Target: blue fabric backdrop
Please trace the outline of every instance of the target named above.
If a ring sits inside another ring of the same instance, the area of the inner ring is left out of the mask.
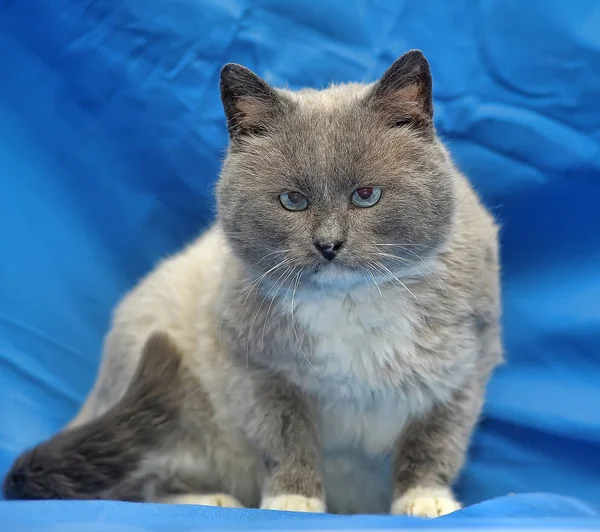
[[[600,506],[600,52],[600,5],[597,0],[428,0],[315,1],[281,0],[35,0],[0,2],[0,474],[19,452],[54,433],[72,416],[93,382],[111,307],[154,263],[195,236],[212,219],[212,190],[227,139],[218,94],[218,71],[225,61],[242,62],[274,84],[321,87],[332,81],[373,80],[398,56],[410,48],[421,48],[431,61],[435,85],[436,124],[463,169],[502,223],[506,364],[492,381],[484,419],[476,435],[458,493],[468,504],[514,492],[547,491],[573,496]]]

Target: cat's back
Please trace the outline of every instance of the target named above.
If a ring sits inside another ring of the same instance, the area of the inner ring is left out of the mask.
[[[152,333],[158,331],[168,333],[184,357],[189,360],[196,352],[197,334],[196,325],[199,320],[214,319],[209,310],[221,285],[224,257],[227,252],[222,240],[222,236],[217,227],[212,227],[180,252],[162,261],[133,288],[122,300],[113,313],[112,325],[105,341],[100,369],[95,385],[78,415],[72,423],[76,424],[101,414],[118,401],[125,391],[135,371],[145,344]]]
[[[440,255],[439,270],[446,288],[438,294],[442,304],[452,310],[455,315],[467,313],[484,316],[487,321],[492,322],[499,320],[500,311],[499,227],[494,217],[481,200],[469,179],[461,173],[456,172],[456,184],[457,204],[454,234],[447,252]]]
[[[195,347],[195,325],[203,308],[210,307],[219,289],[226,249],[221,233],[215,225],[181,251],[163,261],[134,288],[121,302],[114,313],[114,328],[113,333],[126,330],[127,335],[138,338],[143,343],[149,334],[157,329],[169,333],[185,355]]]

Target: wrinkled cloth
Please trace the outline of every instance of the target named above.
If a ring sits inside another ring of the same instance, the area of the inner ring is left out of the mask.
[[[171,0],[40,0],[4,2],[0,5],[0,449],[0,474],[20,452],[53,434],[73,416],[94,381],[112,308],[123,294],[161,258],[183,246],[208,225],[214,214],[213,188],[228,139],[218,93],[218,71],[226,61],[240,62],[276,85],[322,87],[332,82],[375,80],[402,52],[420,47],[432,63],[437,130],[502,226],[504,333],[507,363],[493,377],[482,422],[473,440],[468,462],[457,488],[462,501],[472,504],[512,493],[547,492],[576,498],[594,507],[600,506],[600,71],[600,4],[595,0],[470,0],[388,1]],[[175,515],[177,508],[73,504],[84,520],[97,511]],[[38,503],[0,503],[1,512],[33,514]],[[50,523],[65,507],[43,503]]]

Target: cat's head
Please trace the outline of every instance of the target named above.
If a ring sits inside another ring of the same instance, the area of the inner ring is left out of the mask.
[[[220,223],[235,254],[246,264],[276,280],[289,271],[292,279],[321,286],[345,286],[375,277],[416,275],[422,266],[444,248],[452,232],[455,207],[454,171],[444,150],[436,137],[433,124],[432,81],[428,62],[420,51],[410,51],[396,61],[376,84],[340,84],[323,90],[287,91],[273,88],[249,70],[237,64],[227,64],[221,71],[221,92],[230,138],[230,145],[218,186],[218,210]]]

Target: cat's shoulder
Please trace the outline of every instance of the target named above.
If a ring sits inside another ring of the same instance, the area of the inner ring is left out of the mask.
[[[184,308],[191,313],[200,292],[209,292],[206,287],[214,287],[218,285],[229,250],[220,228],[214,225],[181,250],[159,261],[153,270],[141,279],[135,287],[126,294],[115,311],[116,319],[122,318],[126,315],[142,316],[147,313],[158,314],[174,313]]]

